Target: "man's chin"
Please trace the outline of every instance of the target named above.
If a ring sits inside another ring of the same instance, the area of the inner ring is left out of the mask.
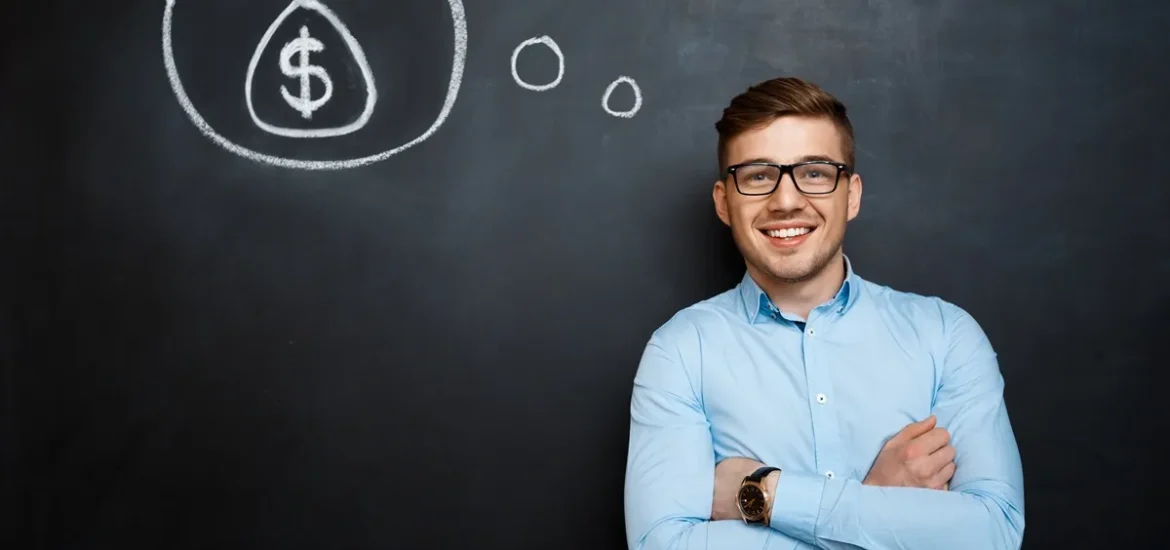
[[[770,277],[776,280],[787,283],[797,283],[809,280],[816,274],[815,270],[806,264],[795,265],[791,263],[787,262],[782,265],[772,264],[767,271]]]
[[[803,282],[816,276],[825,266],[825,262],[819,262],[816,255],[811,247],[801,247],[797,249],[780,251],[766,249],[757,251],[757,266],[769,277],[782,282],[791,283]]]
[[[779,257],[775,254],[761,254],[757,252],[750,264],[758,274],[779,282],[799,282],[812,276],[813,270],[808,259],[801,258],[797,255],[789,254]]]

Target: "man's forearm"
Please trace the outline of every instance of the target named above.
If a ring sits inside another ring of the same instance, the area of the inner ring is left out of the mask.
[[[1016,489],[991,481],[970,482],[951,491],[898,487],[878,487],[862,485],[858,480],[831,480],[818,475],[785,471],[778,480],[770,528],[820,548],[831,550],[854,550],[858,547],[874,550],[925,550],[938,548],[984,550],[1015,550],[1020,547],[1023,533],[1023,514],[1004,495],[1015,494]]]
[[[781,548],[812,548],[812,546],[765,526],[749,525],[740,520],[696,521],[678,518],[663,521],[654,527],[634,550],[763,550],[779,543]]]

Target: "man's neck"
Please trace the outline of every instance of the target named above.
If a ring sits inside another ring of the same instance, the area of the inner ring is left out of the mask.
[[[768,276],[749,266],[749,272],[753,279],[768,296],[775,306],[784,313],[797,316],[806,320],[813,309],[833,298],[839,291],[845,280],[846,271],[843,253],[839,251],[820,272],[806,280],[798,282],[781,281]]]

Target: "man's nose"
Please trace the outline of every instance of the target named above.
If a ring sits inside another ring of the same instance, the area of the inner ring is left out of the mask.
[[[787,211],[800,210],[805,206],[806,200],[804,196],[798,189],[793,178],[786,173],[781,175],[778,186],[769,197],[767,205],[770,210],[777,211]]]

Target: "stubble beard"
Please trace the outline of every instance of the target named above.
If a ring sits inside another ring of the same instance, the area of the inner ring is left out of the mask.
[[[801,283],[812,279],[824,271],[830,262],[841,248],[843,241],[843,235],[834,242],[816,251],[811,259],[801,265],[794,265],[798,260],[794,258],[772,258],[770,263],[767,254],[759,249],[756,242],[742,242],[743,239],[751,239],[751,237],[741,236],[739,232],[733,231],[736,236],[737,245],[748,264],[774,281],[785,284],[792,284]],[[822,225],[818,230],[826,229]]]

